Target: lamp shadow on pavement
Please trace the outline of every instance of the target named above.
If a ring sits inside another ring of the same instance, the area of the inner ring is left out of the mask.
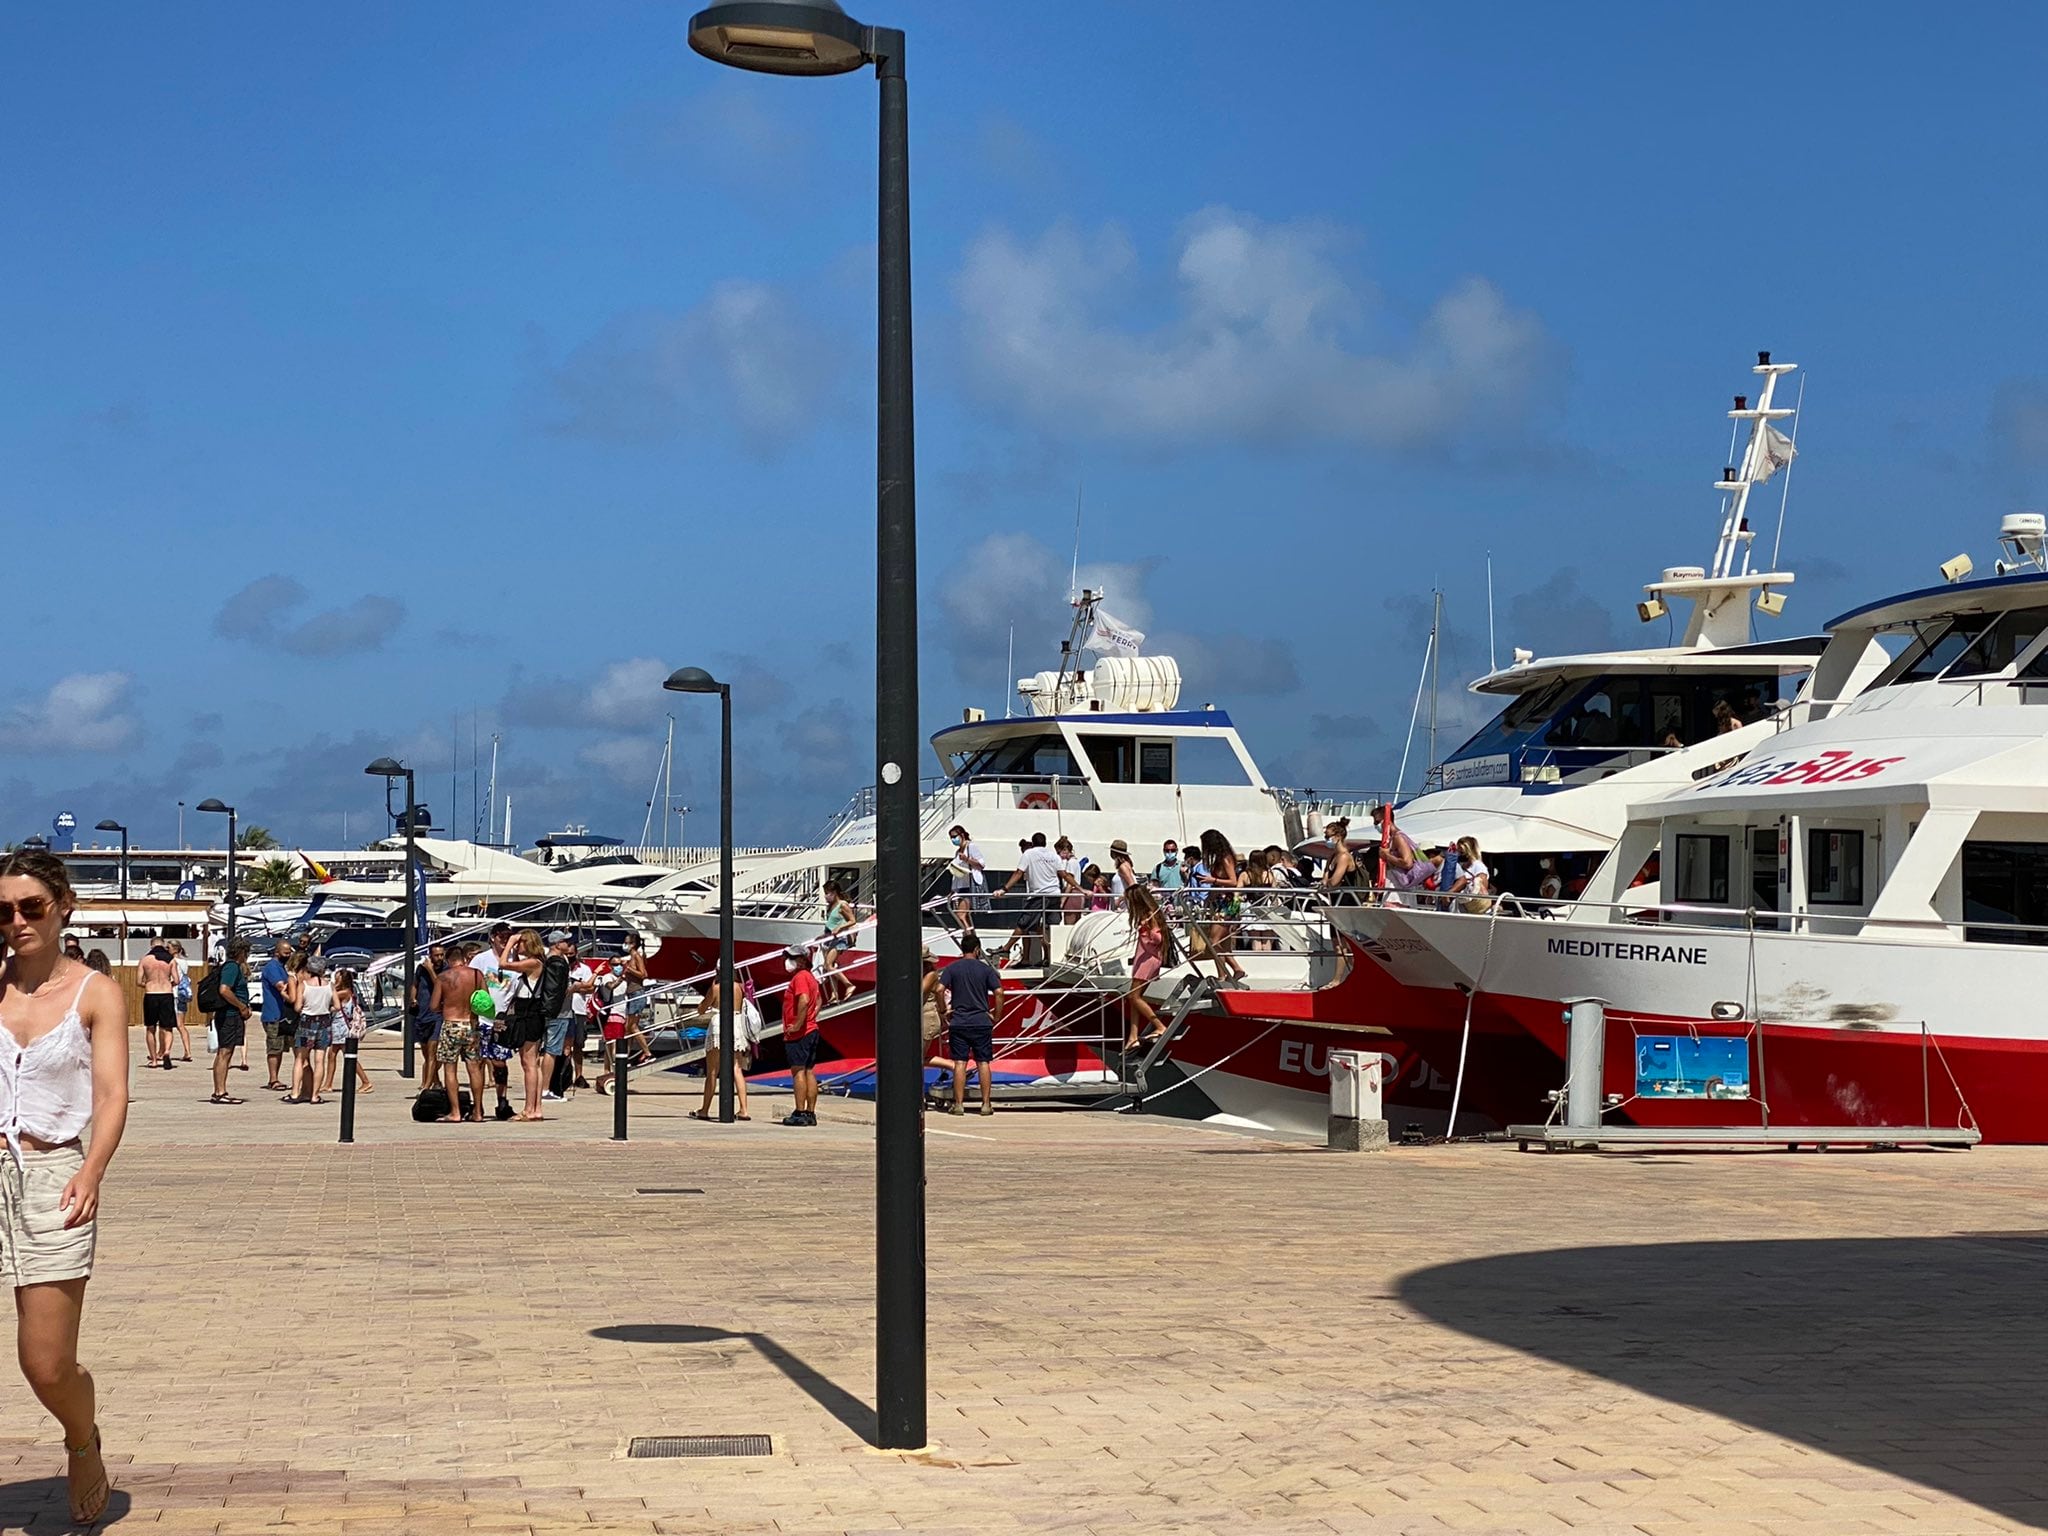
[[[0,1484],[0,1532],[61,1532],[95,1530],[114,1524],[128,1514],[132,1506],[132,1496],[118,1484],[122,1467],[110,1465],[108,1470],[115,1483],[104,1510],[90,1528],[70,1520],[67,1478],[60,1476],[50,1476]]]
[[[1701,1242],[1591,1247],[1502,1255],[1412,1271],[1397,1284],[1402,1302],[1446,1326],[1937,1489],[2029,1526],[2048,1529],[2048,1415],[2040,1389],[2048,1358],[2048,1314],[2038,1304],[2048,1281],[2048,1231],[1963,1233],[1942,1237]]]
[[[591,1330],[590,1336],[600,1340],[638,1344],[665,1344],[684,1345],[733,1341],[746,1343],[847,1428],[871,1446],[878,1442],[878,1427],[874,1410],[768,1335],[695,1325],[650,1323],[612,1325]]]

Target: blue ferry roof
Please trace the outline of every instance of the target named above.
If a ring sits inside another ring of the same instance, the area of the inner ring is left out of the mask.
[[[1157,730],[1170,730],[1178,728],[1231,728],[1232,722],[1226,710],[1166,710],[1146,713],[1109,713],[1080,711],[1054,716],[1018,716],[957,724],[936,731],[930,739],[933,746],[960,733],[980,733],[985,735],[1034,729],[1045,730],[1064,724],[1090,728],[1103,726]]]
[[[1827,623],[1830,630],[1876,617],[1878,627],[1936,616],[2002,610],[2013,606],[2014,595],[2031,596],[2025,589],[2048,586],[2048,572],[2028,571],[1976,580],[1942,584],[1889,596],[1848,611]]]

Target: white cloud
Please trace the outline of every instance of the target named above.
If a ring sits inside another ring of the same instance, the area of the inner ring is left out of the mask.
[[[16,703],[0,713],[0,751],[28,755],[53,755],[120,751],[133,745],[141,735],[140,721],[131,709],[131,675],[123,671],[72,674],[58,680],[40,697]]]
[[[844,366],[842,332],[812,317],[794,293],[762,282],[732,280],[715,285],[701,303],[686,312],[637,311],[616,317],[551,371],[551,387],[564,411],[552,425],[561,434],[639,445],[731,425],[755,453],[774,454],[814,427]]]
[[[672,670],[657,658],[641,657],[609,663],[596,676],[581,680],[558,678],[517,680],[508,692],[503,706],[507,718],[517,724],[547,727],[583,727],[622,728],[648,725],[660,718],[666,708],[662,684]]]
[[[1063,430],[1161,443],[1220,438],[1349,441],[1386,451],[1432,449],[1468,437],[1511,436],[1523,428],[1558,349],[1541,323],[1480,277],[1466,278],[1439,297],[1406,337],[1386,336],[1376,291],[1339,263],[1343,238],[1328,226],[1310,223],[1270,225],[1233,210],[1212,207],[1189,220],[1178,237],[1176,313],[1163,323],[1142,328],[1119,318],[1145,309],[1134,246],[1114,225],[1089,235],[1060,225],[1031,243],[994,228],[972,243],[956,284],[970,367],[986,395],[1035,421]]]

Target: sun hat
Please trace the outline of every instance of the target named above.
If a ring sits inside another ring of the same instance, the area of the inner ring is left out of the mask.
[[[1128,854],[1130,850],[1127,843],[1124,839],[1119,838],[1112,841],[1109,846],[1111,853],[1119,853]]]

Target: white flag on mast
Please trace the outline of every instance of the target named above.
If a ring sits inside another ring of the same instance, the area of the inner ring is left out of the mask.
[[[1106,611],[1098,607],[1095,612],[1092,628],[1082,643],[1084,648],[1100,656],[1117,655],[1134,656],[1140,654],[1145,634],[1118,620]]]
[[[1756,468],[1751,480],[1753,484],[1766,484],[1778,470],[1789,465],[1796,456],[1796,448],[1787,436],[1768,423],[1764,423],[1756,455]]]

